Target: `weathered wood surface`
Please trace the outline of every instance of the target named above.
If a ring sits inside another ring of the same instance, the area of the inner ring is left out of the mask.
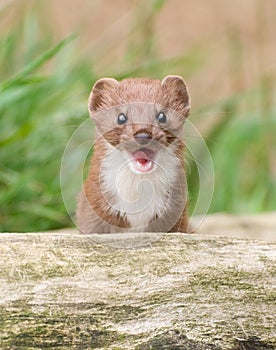
[[[0,234],[0,349],[141,349],[222,349],[272,349],[276,345],[275,302],[275,243],[250,240],[195,235],[173,234],[111,235],[94,236],[61,233],[45,234],[34,233],[30,234]]]

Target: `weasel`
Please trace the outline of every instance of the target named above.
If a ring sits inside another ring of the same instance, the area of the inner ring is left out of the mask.
[[[187,203],[187,190],[184,166],[184,143],[182,139],[182,133],[183,125],[190,111],[190,95],[186,84],[182,77],[169,75],[165,77],[162,81],[142,78],[125,79],[120,82],[112,78],[102,78],[95,83],[90,95],[88,105],[90,115],[95,122],[96,130],[96,138],[89,173],[79,197],[76,214],[77,224],[81,233],[144,232],[187,232],[188,228]]]

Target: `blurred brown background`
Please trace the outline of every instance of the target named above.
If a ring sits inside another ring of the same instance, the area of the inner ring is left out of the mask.
[[[124,70],[122,56],[131,45],[135,45],[143,50],[148,43],[144,43],[144,35],[153,35],[154,41],[149,50],[160,58],[166,59],[184,55],[194,49],[198,50],[198,55],[204,55],[205,63],[203,67],[188,80],[192,93],[194,106],[202,105],[227,96],[237,91],[246,89],[256,85],[259,80],[267,76],[275,78],[276,66],[276,28],[275,24],[276,6],[275,0],[209,0],[208,2],[203,0],[185,1],[178,0],[156,1],[157,6],[163,6],[156,17],[149,10],[150,2],[129,0],[104,1],[98,0],[69,0],[65,1],[13,0],[13,6],[8,7],[6,18],[1,24],[1,31],[5,30],[12,16],[16,14],[16,7],[22,6],[26,12],[35,6],[43,6],[41,13],[41,23],[48,23],[53,30],[57,41],[75,30],[79,34],[80,55],[90,56],[93,61],[95,71],[99,76],[103,76],[114,71]],[[163,66],[162,75],[177,73],[170,70],[170,64]],[[131,31],[136,31],[135,41],[130,35]],[[11,2],[2,1],[2,7]],[[150,17],[145,25],[145,17]],[[144,25],[139,28],[140,23]]]

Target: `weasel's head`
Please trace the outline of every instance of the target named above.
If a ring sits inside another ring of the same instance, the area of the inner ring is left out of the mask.
[[[153,171],[156,167],[161,150],[168,149],[176,156],[181,148],[181,135],[184,122],[190,111],[190,98],[187,86],[183,79],[178,76],[166,76],[162,81],[158,80],[144,79],[126,79],[120,82],[112,78],[104,78],[97,81],[94,86],[89,98],[89,111],[92,118],[95,122],[100,136],[113,147],[115,147],[124,154],[132,171],[136,173],[148,173]]]

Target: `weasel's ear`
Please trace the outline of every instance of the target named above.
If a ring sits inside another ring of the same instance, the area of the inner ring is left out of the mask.
[[[183,111],[188,114],[190,110],[191,106],[191,99],[190,97],[188,88],[185,82],[182,77],[174,75],[168,75],[162,80],[161,85],[164,90],[170,95],[173,95],[175,100],[179,104],[180,104],[181,108],[185,110]]]
[[[89,97],[88,106],[89,112],[94,112],[102,108],[107,104],[110,99],[110,94],[114,89],[118,87],[119,83],[118,81],[112,78],[104,78],[97,80],[93,87]]]

